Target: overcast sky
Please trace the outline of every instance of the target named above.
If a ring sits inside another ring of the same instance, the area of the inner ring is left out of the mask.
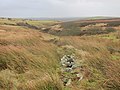
[[[81,17],[98,16],[120,16],[120,0],[0,0],[0,17],[37,17],[35,18],[40,17]]]

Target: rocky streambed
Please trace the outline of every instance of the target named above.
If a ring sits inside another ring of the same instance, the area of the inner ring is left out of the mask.
[[[70,85],[74,82],[78,82],[82,80],[84,76],[83,75],[81,72],[82,66],[77,64],[76,60],[74,55],[64,55],[61,59],[61,63],[60,61],[61,67],[61,78],[63,82],[64,86],[66,86]]]

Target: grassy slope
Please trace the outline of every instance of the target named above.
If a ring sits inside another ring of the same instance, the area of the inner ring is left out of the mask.
[[[61,41],[64,42],[65,45],[66,43],[73,46],[77,49],[78,49],[78,54],[80,57],[79,56],[80,61],[82,59],[84,63],[83,66],[84,70],[84,74],[85,76],[83,81],[78,85],[75,86],[79,88],[80,88],[84,90],[97,90],[97,89],[101,90],[105,90],[109,88],[109,90],[119,90],[120,82],[120,73],[119,69],[120,61],[120,53],[118,53],[116,52],[111,54],[109,50],[108,51],[108,47],[112,47],[117,49],[118,50],[119,50],[120,42],[109,39],[105,39],[100,37],[92,36],[94,37],[88,37],[82,36],[84,37],[73,36],[75,37],[63,37]]]
[[[42,36],[43,34],[37,31],[27,29],[21,28],[23,27],[9,26],[0,26],[0,30],[2,30],[0,33],[0,89],[4,89],[19,90],[57,90],[62,88],[57,74],[57,69],[59,64],[58,62],[59,58],[56,52],[56,46],[50,43],[43,41],[44,38]]]
[[[120,50],[119,45],[120,47],[120,30],[116,30],[118,31],[107,34],[88,36],[81,36],[83,37],[75,36],[62,36],[60,37],[47,34],[34,30],[18,26],[2,25],[4,24],[0,25],[0,79],[0,89],[2,90],[6,89],[19,90],[99,90],[119,90],[120,88],[120,67],[119,69],[120,61],[120,53],[115,50]],[[67,54],[71,54],[73,53],[77,55],[79,64],[82,60],[82,62],[84,78],[81,82],[77,83],[74,83],[66,88],[65,86],[64,88],[60,79],[59,70],[59,60],[62,55]],[[69,32],[72,33],[72,31],[74,32],[75,27],[79,25],[80,24],[75,24],[69,23],[72,24],[72,25]],[[37,25],[35,26],[39,26],[38,22],[36,22],[29,21],[27,22]],[[72,49],[65,50],[67,46],[71,46],[74,48]],[[69,27],[69,24],[65,24],[68,25],[64,27],[64,29]],[[7,22],[8,24],[8,21],[4,21]],[[119,27],[116,28],[119,29]],[[75,34],[76,36],[76,31]],[[112,50],[114,49],[115,51]]]

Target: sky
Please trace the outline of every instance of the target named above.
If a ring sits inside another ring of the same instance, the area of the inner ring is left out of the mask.
[[[53,17],[51,18],[60,17],[84,17],[101,16],[114,16],[119,17],[120,15],[120,0],[0,0],[0,17],[12,17],[27,18],[31,17],[31,18],[48,17]]]

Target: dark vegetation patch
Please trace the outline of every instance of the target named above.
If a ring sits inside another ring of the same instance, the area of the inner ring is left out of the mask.
[[[116,21],[118,22],[110,22],[106,25],[108,26],[113,27],[116,26],[114,27],[119,26],[120,26],[120,21]]]
[[[101,27],[93,27],[88,25],[96,25],[96,23],[80,23],[68,22],[64,22],[66,23],[62,23],[61,25],[63,29],[64,30],[57,32],[59,31],[53,31],[55,30],[51,31],[49,29],[48,33],[55,35],[62,36],[77,36],[90,35],[105,34],[107,34],[111,32],[115,32],[116,30],[114,28],[110,27],[106,26],[108,27],[105,27],[105,30],[103,30],[103,26]],[[86,26],[89,26],[89,28],[84,30],[81,29]]]
[[[20,22],[15,25],[19,26],[23,26],[26,27],[33,29],[39,29],[39,28],[33,25],[31,25],[26,22],[27,23],[21,22]]]
[[[120,20],[118,19],[110,19],[106,20],[108,19],[104,19],[102,20],[89,20],[83,21],[85,20],[81,21],[75,21],[67,22],[63,22],[60,24],[63,29],[64,30],[57,32],[59,31],[56,31],[52,30],[54,31],[49,30],[48,33],[55,35],[62,36],[75,36],[90,35],[105,34],[107,34],[111,32],[115,32],[116,30],[112,27],[115,27],[120,26]],[[91,26],[95,26],[97,24],[102,24],[100,23],[107,24],[102,26],[95,28],[97,27],[93,28]],[[88,26],[92,28],[90,28],[87,30],[82,30],[83,27],[84,27]],[[105,30],[101,29],[105,27],[106,28]]]
[[[85,35],[94,35],[103,34],[107,34],[111,32],[115,32],[116,30],[113,28],[106,28],[104,31],[103,29],[99,27],[100,28],[90,28],[87,30],[80,31],[80,35],[79,33],[80,36]]]

